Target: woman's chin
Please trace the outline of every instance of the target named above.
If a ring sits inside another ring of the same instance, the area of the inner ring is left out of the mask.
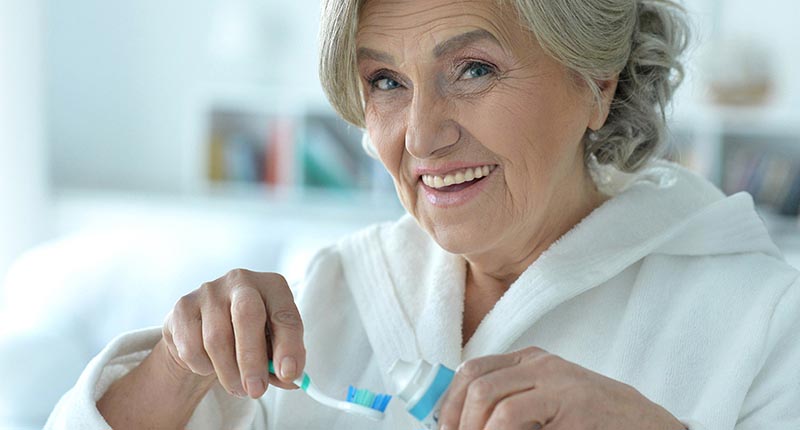
[[[487,248],[489,244],[485,238],[485,231],[470,228],[466,228],[462,225],[449,227],[445,226],[438,226],[432,231],[428,231],[437,244],[445,250],[453,254],[466,255],[479,253]]]
[[[482,214],[478,211],[463,213],[459,212],[447,213],[442,213],[442,209],[426,206],[422,203],[415,206],[416,211],[411,213],[416,219],[418,224],[440,247],[451,253],[461,255],[478,254],[492,247],[499,232],[492,232],[492,223],[487,223],[486,219],[491,219],[493,214]]]

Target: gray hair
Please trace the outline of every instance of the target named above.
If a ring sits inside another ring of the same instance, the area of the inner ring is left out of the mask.
[[[684,9],[672,0],[495,0],[501,3],[511,3],[547,53],[581,78],[593,92],[596,104],[600,108],[600,82],[619,75],[617,89],[611,103],[607,120],[603,127],[595,132],[587,131],[583,139],[587,163],[593,155],[600,164],[612,165],[625,172],[636,171],[661,152],[665,138],[666,118],[665,110],[685,73],[679,59],[687,45],[689,32]],[[360,128],[365,128],[364,104],[356,63],[356,39],[359,12],[365,0],[323,0],[320,36],[320,77],[324,91],[334,108],[343,119]]]

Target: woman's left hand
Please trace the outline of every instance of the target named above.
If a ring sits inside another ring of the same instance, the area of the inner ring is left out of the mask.
[[[588,370],[534,346],[508,354],[487,356],[466,361],[459,368],[443,400],[439,418],[440,429],[453,430],[514,429],[581,430],[682,430],[686,427],[666,410],[648,399],[633,387]]]

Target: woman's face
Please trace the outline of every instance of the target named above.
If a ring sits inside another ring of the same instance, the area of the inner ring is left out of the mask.
[[[497,249],[523,248],[532,240],[547,235],[542,231],[556,227],[578,206],[588,185],[580,142],[587,128],[598,122],[590,91],[564,67],[546,55],[509,6],[498,6],[494,0],[367,0],[361,12],[357,37],[358,67],[364,89],[366,128],[379,157],[392,176],[403,205],[442,247],[456,254],[478,254]]]

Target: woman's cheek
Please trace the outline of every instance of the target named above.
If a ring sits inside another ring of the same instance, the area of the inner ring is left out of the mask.
[[[382,116],[378,116],[373,113],[366,118],[367,128],[371,141],[378,155],[380,160],[389,173],[397,180],[400,178],[401,166],[404,147],[404,133],[398,125],[403,121],[395,120],[387,120]]]
[[[417,184],[409,170],[408,165],[404,170],[403,160],[407,160],[404,156],[405,152],[404,139],[405,133],[378,133],[370,130],[370,136],[379,158],[384,167],[392,177],[395,185],[398,197],[405,208],[411,213],[415,213],[416,203],[416,191]]]
[[[402,205],[412,213],[415,205],[413,204],[415,191],[407,176],[403,171],[402,166],[402,152],[397,150],[394,144],[386,144],[389,142],[381,139],[377,141],[373,140],[379,158],[384,167],[389,173],[393,179],[397,194]]]

